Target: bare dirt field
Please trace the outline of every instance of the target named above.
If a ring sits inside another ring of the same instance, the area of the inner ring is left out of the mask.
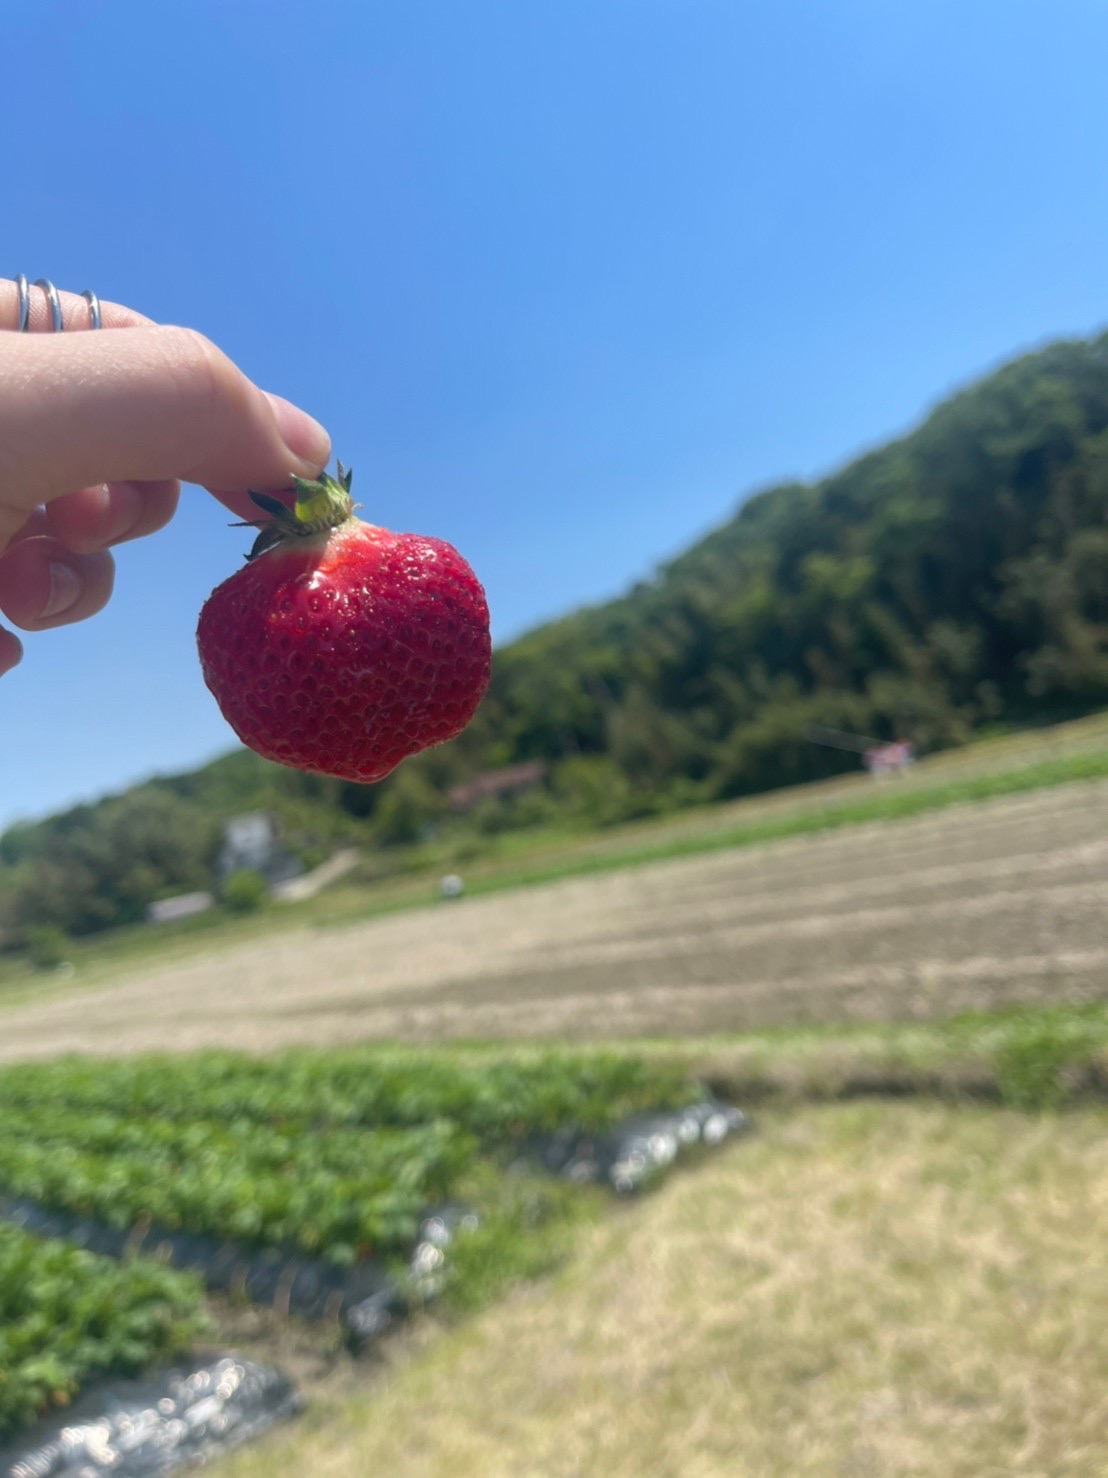
[[[342,927],[306,929],[231,947],[179,964],[132,972],[118,984],[12,1006],[0,1015],[0,1061],[73,1051],[112,1053],[219,1046],[263,1050],[298,1044],[348,1044],[377,1037],[420,1041],[465,1038],[707,1033],[798,1022],[919,1018],[1010,1005],[1108,996],[1108,781],[1077,784],[950,809],[922,817],[584,877],[389,915]]]

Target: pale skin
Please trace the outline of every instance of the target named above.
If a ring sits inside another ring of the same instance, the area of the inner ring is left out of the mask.
[[[331,456],[328,434],[302,410],[256,387],[216,346],[191,329],[155,324],[124,306],[103,302],[101,331],[89,331],[89,308],[82,298],[61,292],[65,332],[51,334],[49,308],[40,289],[31,289],[30,333],[17,334],[17,290],[14,282],[0,281],[0,611],[12,625],[32,633],[86,619],[104,608],[115,578],[111,547],[161,530],[174,514],[182,480],[203,486],[242,519],[258,516],[245,490],[288,487],[292,475],[316,478]],[[20,662],[23,647],[13,632],[0,626],[0,675]]]

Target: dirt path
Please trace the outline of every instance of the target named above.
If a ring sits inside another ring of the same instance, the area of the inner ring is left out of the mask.
[[[1087,999],[1108,994],[1108,782],[1095,782],[957,808],[914,819],[614,872],[377,918],[357,926],[291,933],[134,976],[118,986],[12,1008],[0,1014],[0,1061],[78,1051],[121,1053],[218,1045],[264,1050],[301,1043],[340,1044],[366,1039],[706,1032],[788,1022],[919,1017],[1031,1001]]]

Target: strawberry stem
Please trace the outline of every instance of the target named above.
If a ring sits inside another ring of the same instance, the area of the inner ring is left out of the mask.
[[[316,533],[338,526],[350,517],[354,506],[349,492],[353,473],[339,462],[337,468],[339,476],[337,480],[324,471],[318,480],[309,480],[293,477],[296,494],[293,516],[305,532]]]
[[[293,477],[292,482],[296,497],[292,507],[271,496],[251,491],[250,498],[269,517],[249,524],[260,531],[246,560],[253,560],[270,549],[297,538],[314,536],[338,527],[351,517],[354,507],[350,494],[352,472],[338,462],[338,480],[324,472],[318,479],[312,480]]]

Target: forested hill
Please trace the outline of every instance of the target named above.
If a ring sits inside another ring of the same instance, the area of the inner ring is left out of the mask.
[[[1108,701],[1108,336],[1088,342],[1061,343],[1016,361],[943,404],[913,433],[862,458],[814,486],[787,485],[754,496],[724,525],[620,601],[542,628],[500,653],[493,692],[469,741],[475,754],[495,750],[498,761],[539,755],[555,763],[576,752],[605,755],[617,784],[651,788],[682,781],[724,796],[805,778],[841,761],[806,739],[814,723],[885,737],[903,732],[926,746],[956,741],[983,722],[1075,713]]]
[[[409,762],[381,786],[365,788],[313,781],[237,753],[194,775],[163,781],[0,838],[0,884],[17,919],[45,908],[34,899],[82,890],[87,908],[60,921],[81,930],[135,915],[155,893],[206,882],[217,820],[231,811],[271,805],[310,847],[349,834],[386,845],[407,842],[449,815],[447,792],[456,783],[527,759],[546,762],[545,783],[513,798],[490,798],[444,830],[524,824],[561,810],[604,822],[692,799],[729,796],[817,776],[856,761],[809,742],[814,724],[880,737],[909,736],[925,748],[959,741],[983,723],[1062,717],[1108,703],[1108,335],[1087,341],[1062,342],[1014,362],[944,402],[919,428],[813,485],[782,485],[748,499],[728,522],[620,599],[549,624],[496,652],[490,694],[469,731],[453,744]]]

